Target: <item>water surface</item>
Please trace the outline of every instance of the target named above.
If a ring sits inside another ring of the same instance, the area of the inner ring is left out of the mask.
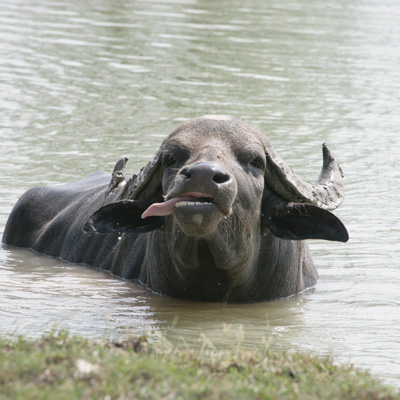
[[[321,164],[321,144],[327,141],[346,173],[347,198],[337,213],[349,229],[351,240],[346,245],[319,241],[309,243],[322,279],[314,290],[287,300],[243,305],[184,302],[154,295],[136,283],[122,281],[94,269],[65,263],[27,251],[4,247],[0,249],[0,334],[25,333],[35,338],[55,327],[90,337],[121,337],[155,331],[176,342],[182,338],[190,345],[199,345],[203,333],[216,345],[224,345],[229,337],[235,339],[243,330],[245,346],[261,346],[272,337],[273,346],[314,352],[319,355],[333,354],[339,361],[350,361],[400,386],[400,261],[400,205],[398,183],[400,179],[400,68],[400,4],[394,0],[337,1],[333,2],[260,0],[238,1],[161,0],[123,2],[115,0],[68,2],[44,0],[3,0],[0,12],[0,234],[4,229],[7,217],[18,197],[31,186],[74,181],[96,170],[112,171],[116,159],[127,154],[129,173],[136,172],[154,154],[163,138],[182,121],[204,114],[225,114],[247,119],[268,136],[278,152],[297,173],[308,180],[317,179]]]

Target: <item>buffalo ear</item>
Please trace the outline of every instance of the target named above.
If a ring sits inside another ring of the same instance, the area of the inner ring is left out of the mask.
[[[266,227],[276,236],[282,239],[293,240],[316,239],[321,239],[333,241],[347,242],[349,238],[348,232],[342,222],[333,214],[326,210],[311,204],[299,203],[287,203],[284,205],[280,204],[267,210],[267,215],[264,214],[264,227]]]
[[[114,203],[110,203],[100,208],[93,214],[92,214],[83,227],[83,232],[86,234],[92,234],[99,233],[104,234],[114,232],[144,233],[152,231],[161,227],[165,221],[163,217],[154,216],[143,219],[140,217],[152,202],[146,201],[141,201],[123,200]]]

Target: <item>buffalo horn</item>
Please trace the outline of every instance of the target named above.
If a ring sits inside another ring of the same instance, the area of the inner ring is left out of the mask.
[[[300,202],[313,204],[327,210],[334,210],[343,202],[344,194],[343,173],[340,167],[334,158],[325,142],[322,147],[323,153],[323,165],[320,176],[315,183],[311,183],[304,181],[295,174],[276,153],[271,146],[266,151],[267,161],[267,166],[265,176],[268,186],[276,193],[286,200],[292,202]]]

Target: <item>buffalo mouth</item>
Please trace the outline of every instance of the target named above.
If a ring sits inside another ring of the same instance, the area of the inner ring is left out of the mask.
[[[177,197],[178,201],[175,204],[174,219],[186,235],[193,236],[203,237],[210,234],[216,230],[219,223],[223,218],[225,214],[212,196],[201,193],[188,193],[187,196]]]
[[[185,208],[190,207],[193,211],[200,210],[206,211],[209,207],[213,207],[217,206],[213,196],[206,194],[193,192],[193,193],[184,194],[173,199],[174,203],[176,200],[175,207],[175,211],[179,208]]]
[[[198,192],[192,192],[190,193],[185,193],[169,199],[167,197],[165,202],[161,203],[154,203],[142,214],[142,218],[153,216],[165,216],[170,215],[176,212],[206,212],[215,209],[220,209],[212,195]]]
[[[167,197],[165,202],[161,203],[154,203],[143,213],[142,218],[153,216],[162,216],[173,215],[174,219],[184,232],[189,235],[200,236],[204,236],[213,232],[219,223],[223,218],[231,213],[231,206],[222,207],[211,194],[197,192],[181,193],[176,196],[171,196]]]

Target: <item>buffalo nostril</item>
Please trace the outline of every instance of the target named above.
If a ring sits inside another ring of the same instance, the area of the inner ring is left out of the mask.
[[[230,177],[228,174],[224,173],[218,173],[213,176],[213,181],[217,183],[217,184],[221,184],[226,182],[229,181]]]
[[[213,163],[205,162],[200,162],[190,166],[186,166],[181,169],[179,173],[184,179],[186,181],[192,180],[195,184],[200,182],[207,183],[213,183],[219,185],[228,182],[232,179],[230,175],[223,169],[218,165]]]
[[[183,168],[185,169],[182,169],[180,173],[185,176],[185,177],[188,181],[190,179],[192,175],[189,169],[187,168]]]

